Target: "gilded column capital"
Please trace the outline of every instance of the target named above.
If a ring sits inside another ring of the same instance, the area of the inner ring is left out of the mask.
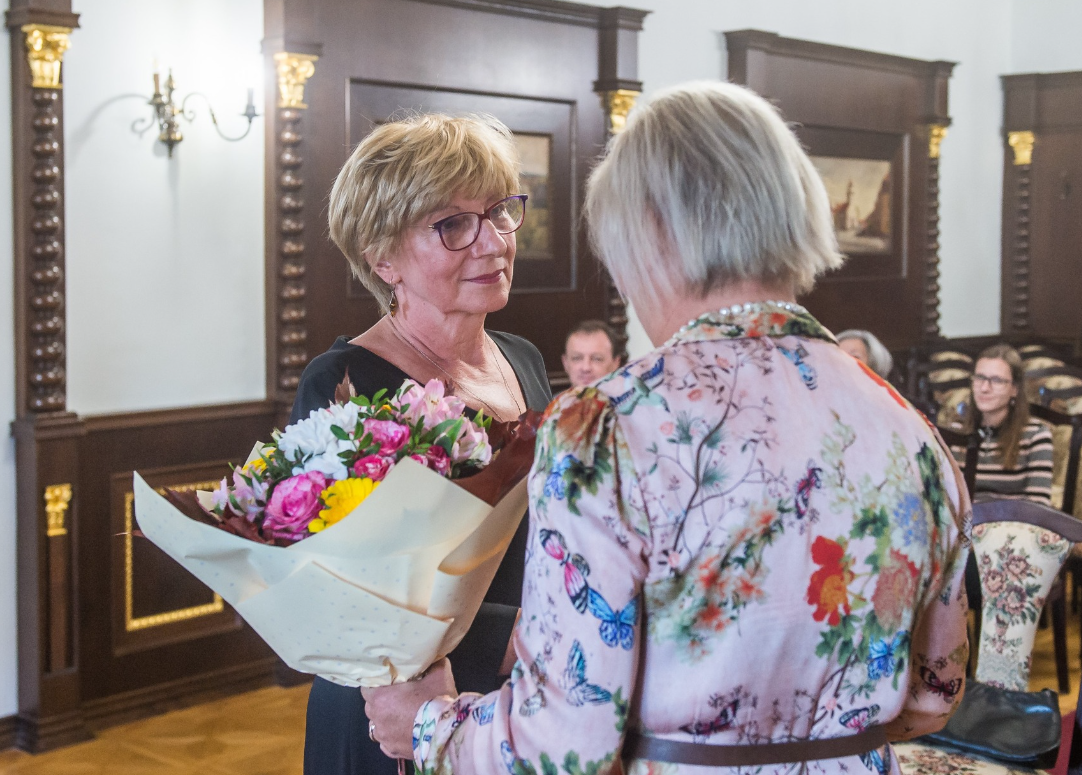
[[[316,72],[314,63],[318,60],[318,56],[284,52],[274,53],[279,94],[277,106],[283,108],[303,109],[308,107],[304,102],[304,90],[306,82]]]
[[[1014,152],[1014,166],[1030,165],[1032,162],[1032,155],[1035,142],[1035,134],[1031,131],[1016,131],[1008,133],[1008,143]]]
[[[931,125],[929,129],[929,141],[928,150],[929,158],[936,159],[940,158],[940,147],[943,140],[947,134],[948,127],[944,125]]]
[[[72,496],[72,486],[69,482],[64,484],[52,485],[46,487],[44,495],[47,524],[47,537],[63,536],[67,534],[66,516]]]
[[[624,129],[628,114],[634,106],[640,92],[627,89],[619,89],[611,91],[605,91],[600,94],[603,108],[606,114],[611,134],[617,134]]]
[[[70,35],[72,28],[40,24],[28,24],[20,27],[25,36],[28,61],[32,76],[32,86],[36,88],[57,89],[62,88],[60,81],[61,65],[64,53],[70,46]]]

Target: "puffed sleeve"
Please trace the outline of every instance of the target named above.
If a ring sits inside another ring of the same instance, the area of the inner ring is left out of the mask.
[[[641,591],[646,574],[650,535],[637,480],[615,412],[606,396],[591,387],[559,396],[550,406],[538,434],[537,457],[529,478],[530,526],[521,620],[513,635],[517,662],[508,683],[490,695],[463,694],[457,698],[438,698],[422,706],[415,720],[414,757],[420,773],[481,773],[599,775],[619,767],[619,753],[636,676],[641,638]]]
[[[885,725],[889,740],[903,740],[940,730],[963,697],[969,648],[966,618],[968,607],[964,578],[967,559],[970,551],[971,506],[961,470],[940,438],[938,445],[926,445],[918,455],[925,499],[936,514],[936,527],[930,541],[933,569],[929,583],[923,591],[910,645],[908,694],[900,714]]]

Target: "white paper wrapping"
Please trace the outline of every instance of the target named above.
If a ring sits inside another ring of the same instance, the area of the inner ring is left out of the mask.
[[[180,512],[135,473],[134,478],[135,512],[143,534],[230,604],[289,666],[345,686],[380,686],[414,676],[456,647],[471,623],[526,509],[526,481],[520,483],[494,508],[408,457],[397,464],[374,492],[344,520],[289,547],[265,546],[198,522]]]

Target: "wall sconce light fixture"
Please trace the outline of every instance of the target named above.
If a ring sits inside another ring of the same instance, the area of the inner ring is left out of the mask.
[[[153,72],[154,93],[147,103],[153,110],[153,114],[147,118],[138,119],[132,123],[132,131],[140,136],[155,125],[159,131],[157,139],[166,145],[170,159],[175,146],[183,140],[183,135],[180,129],[179,118],[191,122],[195,117],[195,111],[187,108],[188,101],[194,97],[202,98],[206,102],[209,115],[217,133],[226,141],[233,142],[241,140],[249,133],[254,119],[260,115],[256,111],[254,103],[254,90],[249,88],[245,110],[240,115],[246,118],[248,123],[243,133],[235,137],[228,136],[222,132],[215,113],[208,97],[200,92],[193,92],[185,96],[178,105],[174,98],[175,84],[171,69],[164,84],[164,94],[161,88],[159,72]]]

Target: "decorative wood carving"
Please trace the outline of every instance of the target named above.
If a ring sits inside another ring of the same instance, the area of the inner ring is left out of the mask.
[[[62,59],[78,19],[65,0],[12,0],[6,20],[11,37],[13,196],[16,417],[13,430],[16,442],[19,701],[16,735],[18,746],[35,751],[88,738],[89,734],[81,714],[78,648],[79,605],[74,555],[80,533],[78,499],[79,441],[83,430],[80,419],[66,411],[64,249]]]
[[[594,89],[600,96],[606,119],[607,137],[623,131],[628,116],[642,90],[642,82],[638,80],[637,57],[638,36],[648,12],[629,8],[615,7],[601,10],[600,20],[599,55],[599,70]],[[605,272],[607,291],[607,321],[616,334],[615,355],[626,356],[628,311],[626,303],[609,275]]]
[[[928,135],[928,166],[926,199],[927,215],[927,231],[925,265],[924,304],[924,339],[934,339],[940,337],[941,333],[939,323],[940,318],[939,307],[940,276],[939,265],[939,169],[940,145],[947,132],[947,127],[940,125],[930,125]]]
[[[1082,72],[1004,75],[1004,158],[1003,219],[1001,269],[1001,328],[1005,334],[1069,343],[1082,348],[1082,307],[1077,303],[1082,294],[1082,211],[1076,185],[1082,178]]]
[[[1013,223],[1012,257],[1008,292],[1012,301],[1008,314],[1010,323],[1009,334],[1029,334],[1029,270],[1030,189],[1031,177],[1030,173],[1035,139],[1033,132],[1021,131],[1008,133],[1008,144],[1014,151],[1014,175],[1016,183],[1013,200],[1005,198],[1012,205]]]
[[[276,279],[276,356],[268,373],[275,375],[269,394],[275,396],[284,405],[291,403],[304,367],[308,363],[306,318],[305,249],[303,234],[305,228],[301,146],[303,141],[300,126],[307,105],[304,101],[305,84],[315,71],[316,56],[284,52],[274,53],[278,86],[278,94],[275,150],[278,212],[277,233],[279,263]]]

